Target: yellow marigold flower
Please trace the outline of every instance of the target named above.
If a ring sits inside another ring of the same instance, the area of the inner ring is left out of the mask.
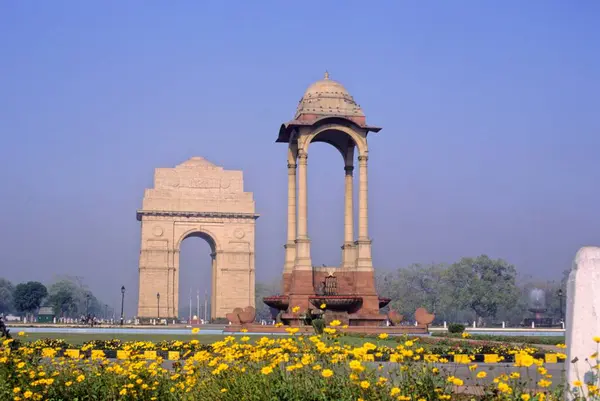
[[[31,398],[33,394],[32,392],[28,390],[29,391],[25,391],[24,395],[23,393],[24,398],[29,399],[27,398]]]
[[[322,365],[317,365],[319,364],[315,365],[312,367],[312,369],[318,371],[319,369],[320,371],[322,367],[320,366]]]
[[[566,347],[566,345],[562,343],[558,344],[555,346],[558,348],[565,349]]]
[[[390,396],[394,397],[394,396],[398,395],[401,391],[398,387],[393,387],[390,391]]]
[[[583,385],[583,383],[579,380],[577,380],[573,382],[573,386],[578,387],[584,386]]]
[[[595,336],[594,338],[593,336],[593,341],[597,343],[600,343],[600,336]]]
[[[322,376],[326,378],[333,376],[333,371],[329,369],[324,369],[321,373]]]
[[[297,313],[300,309],[300,307],[299,306],[295,306],[292,308],[292,312],[295,313]]]
[[[543,388],[549,387],[552,383],[552,382],[548,380],[543,379],[538,382],[538,385]]]
[[[360,382],[360,387],[364,389],[368,389],[370,387],[370,383],[368,381],[364,380]]]
[[[273,368],[269,366],[266,366],[261,369],[261,373],[264,375],[268,375],[272,373],[273,372]]]
[[[529,394],[523,393],[525,394],[522,394],[520,398],[521,398],[522,401],[529,401],[531,397]]]
[[[512,388],[507,384],[503,382],[499,382],[497,387],[500,392],[505,393],[510,393],[512,392]]]
[[[250,337],[246,336],[245,336],[240,339],[242,342],[246,342],[250,340]]]
[[[82,374],[78,376],[77,375],[76,381],[80,383],[81,382],[85,380],[85,376]]]
[[[289,327],[291,328],[286,328],[285,331],[292,335],[298,332],[299,330],[299,328],[293,328]]]
[[[342,326],[342,329],[347,329],[349,326],[346,324]]]
[[[193,334],[195,334],[199,332],[201,330],[198,328],[193,328],[192,331]]]
[[[464,384],[463,380],[462,380],[458,378],[453,378],[455,379],[451,382],[455,385],[458,386],[462,386]]]
[[[336,327],[341,325],[341,321],[339,320],[335,320],[331,321],[329,325],[332,327]]]
[[[18,336],[24,336],[25,334],[25,332],[24,331],[20,331],[19,333],[18,331]]]
[[[518,359],[517,358],[517,362],[515,365],[519,367],[529,367],[534,363],[534,359],[531,355],[523,353],[522,353]]]
[[[327,304],[323,303],[320,305],[320,309],[325,309],[326,307],[326,305]]]
[[[471,337],[469,333],[465,332],[462,333],[462,338],[467,338]]]
[[[515,379],[521,378],[520,377],[520,373],[518,372],[513,372],[510,374],[510,378]]]
[[[13,388],[13,393],[17,394],[18,393],[22,390],[21,389],[20,387],[17,387]]]
[[[120,390],[119,394],[121,395],[125,395],[127,394],[127,390],[128,389],[124,388]]]
[[[403,344],[408,347],[410,347],[414,345],[414,342],[410,340],[407,341]]]
[[[20,362],[17,364],[17,368],[20,369],[24,367],[25,365],[25,363],[24,362]]]
[[[487,375],[488,374],[484,371],[481,371],[477,373],[476,377],[481,379],[486,377]]]
[[[327,327],[322,330],[327,334],[334,334],[338,331],[336,329]]]
[[[378,338],[383,340],[388,338],[390,336],[386,333],[382,333],[380,334],[379,334]]]
[[[226,388],[223,388],[219,391],[222,393],[224,393],[228,391]]]
[[[472,364],[474,365],[470,365],[469,368],[470,371],[474,371],[476,370],[478,366],[477,364]]]
[[[70,387],[72,385],[72,381],[67,381],[65,384],[66,387]]]

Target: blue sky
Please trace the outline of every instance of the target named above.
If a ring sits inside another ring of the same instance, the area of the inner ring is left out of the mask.
[[[61,274],[80,276],[107,304],[118,305],[120,284],[129,288],[127,309],[133,314],[136,298],[140,227],[134,216],[156,167],[170,167],[198,154],[226,168],[244,170],[246,190],[254,192],[258,210],[256,262],[258,279],[266,280],[280,275],[285,237],[287,172],[285,145],[274,143],[280,123],[291,119],[306,87],[329,70],[332,78],[342,82],[364,109],[369,122],[384,129],[370,138],[370,226],[376,269],[392,269],[415,262],[449,262],[483,253],[508,260],[524,275],[547,278],[558,277],[582,245],[600,244],[600,124],[598,116],[600,85],[600,2],[534,1],[387,2],[331,1],[191,2],[128,1],[84,2],[5,2],[0,5],[0,176],[3,188],[0,200],[0,276],[16,281],[36,279],[49,283]],[[334,148],[315,143],[309,159],[309,233],[313,241],[313,263],[339,264],[343,234],[343,166]],[[209,247],[201,240],[189,239],[183,244],[182,277],[203,291],[210,278]]]

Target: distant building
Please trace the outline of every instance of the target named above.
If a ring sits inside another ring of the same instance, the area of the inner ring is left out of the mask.
[[[41,307],[39,310],[37,317],[37,322],[40,323],[53,323],[55,316],[55,315],[54,311],[52,307]]]

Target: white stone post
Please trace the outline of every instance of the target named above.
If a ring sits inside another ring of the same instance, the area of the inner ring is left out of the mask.
[[[593,380],[594,371],[590,366],[596,365],[596,361],[587,361],[591,355],[599,350],[599,344],[594,341],[594,337],[598,338],[600,334],[600,296],[598,292],[600,288],[600,247],[583,247],[576,254],[573,266],[568,279],[567,290],[566,337],[567,353],[566,366],[568,387],[573,390],[573,382],[579,380],[585,383]],[[567,398],[572,399],[573,395],[567,395]]]
[[[447,323],[445,320],[443,323],[443,328],[446,329],[447,327]]]
[[[505,329],[506,327],[504,320],[502,323],[502,328]]]

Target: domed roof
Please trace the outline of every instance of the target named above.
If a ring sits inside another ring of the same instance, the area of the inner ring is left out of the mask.
[[[325,116],[365,117],[362,110],[342,84],[329,78],[329,73],[325,72],[324,78],[310,85],[300,101],[295,116],[295,120],[301,119],[300,116],[314,116],[313,118]]]

